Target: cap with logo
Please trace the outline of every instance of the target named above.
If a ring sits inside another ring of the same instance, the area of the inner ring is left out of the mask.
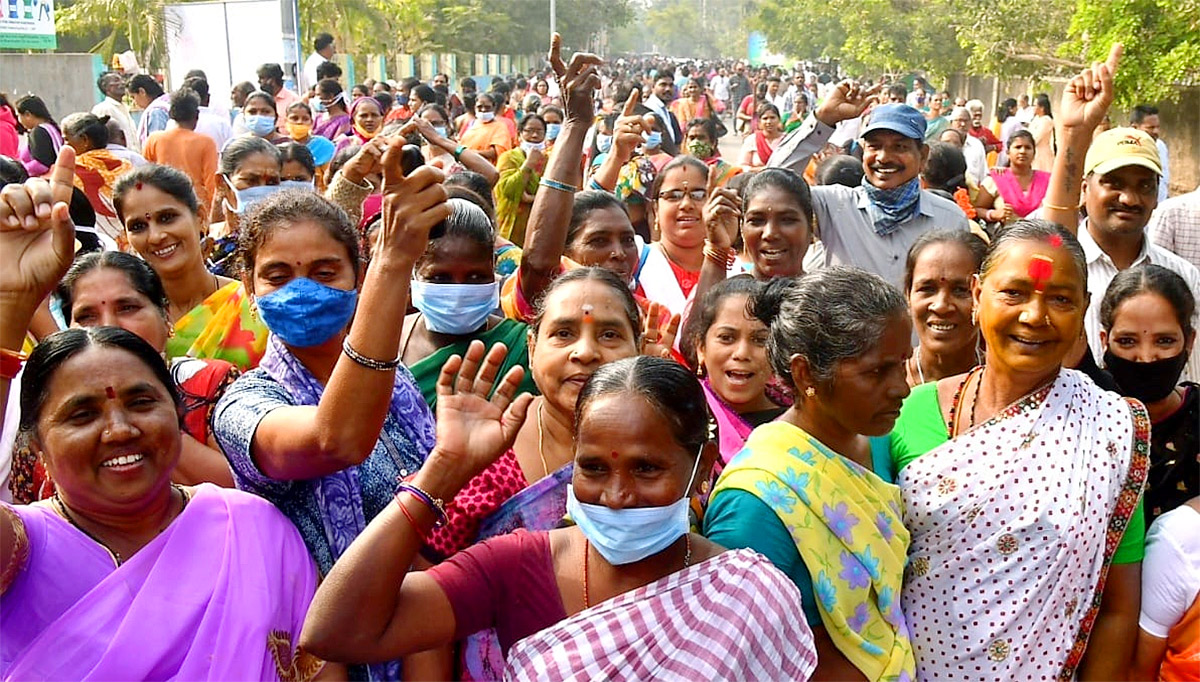
[[[1161,176],[1162,168],[1156,143],[1150,135],[1137,129],[1126,127],[1118,127],[1103,132],[1095,137],[1085,157],[1084,172],[1085,176],[1094,173],[1103,175],[1123,167],[1134,165],[1144,167]]]
[[[924,142],[927,125],[924,115],[917,109],[904,104],[895,103],[878,106],[870,111],[870,119],[866,128],[862,131],[861,137],[877,130],[885,130],[897,133],[909,138]]]

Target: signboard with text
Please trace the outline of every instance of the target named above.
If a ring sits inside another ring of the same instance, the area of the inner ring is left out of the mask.
[[[0,48],[21,49],[57,49],[57,42],[54,14],[54,0],[0,0]]]

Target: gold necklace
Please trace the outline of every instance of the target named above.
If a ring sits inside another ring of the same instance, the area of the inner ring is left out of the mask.
[[[544,433],[543,418],[543,409],[545,401],[543,397],[543,401],[539,403],[537,414],[538,438],[538,452],[541,463],[543,467],[543,478],[548,477],[548,466],[544,455],[543,442]]]

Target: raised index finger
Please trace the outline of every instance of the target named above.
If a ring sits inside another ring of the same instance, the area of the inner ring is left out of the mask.
[[[719,171],[718,166],[715,164],[709,168],[706,186],[708,196],[712,197],[716,188],[719,175]]]
[[[623,116],[627,117],[635,115],[637,105],[640,101],[640,90],[637,88],[633,88],[630,93],[624,105],[623,112]]]
[[[1108,57],[1106,63],[1112,73],[1115,74],[1118,65],[1123,53],[1123,44],[1118,42],[1113,44]]]
[[[562,42],[561,35],[556,32],[551,35],[551,43],[548,56],[548,59],[552,68],[558,77],[562,77],[566,72],[566,66],[562,60],[561,55],[561,46]]]
[[[55,203],[61,202],[70,204],[74,186],[75,168],[75,150],[69,145],[63,145],[51,173],[51,195]]]
[[[403,137],[399,137],[387,141],[380,163],[382,168],[383,184],[386,189],[401,183],[405,177],[403,166],[403,148],[405,141]]]

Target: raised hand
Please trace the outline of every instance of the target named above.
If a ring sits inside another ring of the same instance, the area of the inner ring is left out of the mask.
[[[1117,43],[1112,46],[1106,62],[1095,62],[1070,81],[1065,89],[1058,109],[1056,113],[1057,123],[1064,128],[1079,128],[1089,133],[1095,129],[1103,119],[1112,103],[1114,96],[1114,78],[1123,50],[1122,43]]]
[[[483,341],[476,340],[471,342],[464,356],[453,355],[443,366],[436,386],[437,400],[435,460],[456,484],[463,485],[491,464],[511,446],[524,420],[533,396],[529,394],[516,395],[524,373],[523,367],[515,366],[497,383],[497,376],[508,350],[502,342],[494,345],[485,354]]]
[[[593,94],[602,86],[597,68],[604,62],[599,56],[589,53],[574,53],[568,66],[561,58],[561,36],[555,32],[551,38],[548,59],[558,81],[566,117],[564,124],[579,123],[591,125],[594,114]]]
[[[437,144],[446,138],[438,133],[434,128],[433,125],[423,118],[418,116],[414,116],[396,132],[398,137],[406,137],[415,132],[419,134],[432,144]]]
[[[815,115],[817,119],[828,125],[833,126],[841,121],[856,118],[862,115],[866,110],[876,99],[882,88],[882,83],[868,89],[863,87],[856,81],[845,80],[832,89],[824,102],[819,106]]]
[[[406,140],[402,136],[389,141],[380,161],[383,177],[382,221],[372,258],[396,257],[411,265],[424,254],[432,228],[450,216],[451,210],[447,202],[448,196],[443,185],[444,173],[435,167],[422,165],[406,177],[402,165],[402,150]]]
[[[376,136],[362,145],[360,149],[343,167],[341,172],[346,179],[357,184],[361,184],[365,178],[379,172],[383,154],[389,144],[389,139],[382,136]]]
[[[64,144],[47,181],[41,178],[31,178],[23,184],[10,184],[0,191],[0,298],[6,308],[11,305],[33,310],[55,286],[73,261],[75,227],[69,214],[75,171],[75,150]],[[13,310],[5,310],[5,315],[12,314]]]
[[[707,181],[708,200],[703,209],[702,215],[706,232],[706,238],[712,245],[722,249],[730,249],[736,238],[742,215],[740,198],[735,191],[718,187],[717,180],[720,172],[715,164],[709,169]]]
[[[669,310],[663,304],[651,301],[643,319],[643,332],[641,338],[640,354],[650,356],[669,358],[679,329],[681,317],[679,314],[669,314]]]
[[[632,157],[634,150],[644,142],[643,133],[652,132],[654,124],[654,118],[652,114],[639,115],[635,112],[640,101],[640,89],[633,88],[624,104],[621,116],[615,121],[613,145],[618,158],[625,161]]]

